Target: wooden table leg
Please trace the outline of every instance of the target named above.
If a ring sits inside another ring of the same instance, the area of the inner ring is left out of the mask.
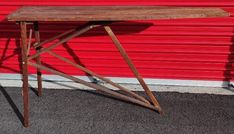
[[[23,112],[24,116],[24,120],[23,122],[25,127],[28,127],[29,125],[29,105],[28,88],[28,70],[27,53],[27,31],[26,22],[20,22],[21,38],[21,62],[22,68],[23,84],[23,93],[22,91],[23,99],[23,104],[24,108]]]
[[[42,75],[41,71],[38,67],[37,69],[37,76],[38,90],[38,96],[42,96],[42,79],[41,75]],[[39,44],[40,43],[40,39],[39,26],[38,22],[35,22],[33,23],[34,27],[35,38],[36,44]],[[41,65],[39,64],[41,64],[40,55],[36,57],[36,60],[37,64]],[[37,47],[36,46],[36,51],[39,52],[41,48],[41,46]]]
[[[149,97],[154,105],[154,106],[158,107],[158,112],[161,114],[163,114],[163,112],[160,106],[160,105],[155,97],[144,81],[141,75],[140,74],[137,70],[133,63],[127,54],[125,50],[117,38],[112,30],[109,26],[104,26],[105,29],[108,34],[112,40],[114,44],[119,51],[122,56],[132,71],[139,82],[142,86],[146,93]]]

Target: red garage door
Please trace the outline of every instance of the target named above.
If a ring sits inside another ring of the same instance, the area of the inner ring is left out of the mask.
[[[233,76],[234,44],[234,17],[225,17],[227,18],[191,19],[187,19],[151,21],[123,23],[117,23],[112,26],[117,35],[143,77],[152,78],[194,80],[210,80],[227,81],[232,80]],[[233,0],[188,0],[184,1],[178,0],[144,0],[144,3],[140,0],[111,0],[107,2],[100,0],[9,0],[1,0],[0,5],[0,73],[19,73],[19,33],[18,26],[5,20],[7,15],[21,6],[26,5],[149,5],[172,6],[211,6],[220,7],[230,12],[234,16],[234,4]],[[54,49],[58,53],[97,72],[97,73],[112,77],[133,77],[132,73],[124,62],[109,38],[104,34],[104,30],[96,28],[96,31],[91,31],[79,38],[70,41]],[[41,26],[41,32],[42,40],[73,27],[77,25],[76,23],[63,24],[59,23],[43,23]],[[62,70],[68,74],[79,75],[86,75],[72,67],[68,66],[64,63],[60,62],[49,55],[43,53],[42,60],[49,65],[57,69]],[[30,68],[30,73],[35,73],[34,69]]]

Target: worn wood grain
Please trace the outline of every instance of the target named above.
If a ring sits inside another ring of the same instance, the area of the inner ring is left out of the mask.
[[[224,17],[230,14],[219,8],[205,7],[175,7],[153,6],[26,6],[17,10],[13,13],[8,16],[8,21],[112,21],[135,20],[152,20],[165,19],[188,18],[196,18],[217,17]]]

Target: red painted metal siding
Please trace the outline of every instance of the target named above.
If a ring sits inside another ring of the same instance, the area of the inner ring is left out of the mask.
[[[187,19],[133,22],[125,23],[117,23],[112,26],[115,32],[137,67],[144,77],[151,78],[185,79],[192,80],[229,80],[233,78],[233,72],[234,68],[232,64],[234,60],[234,0],[189,0],[185,1],[177,0],[144,0],[144,3],[140,0],[112,0],[107,2],[99,0],[10,0],[1,0],[0,5],[0,73],[19,73],[19,33],[18,26],[13,23],[6,22],[6,15],[23,5],[150,5],[173,6],[209,6],[220,7],[230,12],[232,17],[204,19]],[[124,62],[109,38],[105,34],[103,29],[98,28],[94,31],[91,31],[79,38],[74,39],[54,49],[54,51],[99,73],[108,76],[132,77],[132,74]],[[74,27],[78,24],[72,23],[67,24],[55,23],[43,23],[41,26],[41,32],[42,40],[52,36],[52,35]],[[70,74],[79,75],[86,75],[78,70],[61,62],[47,54],[43,54],[42,60],[51,66]],[[35,70],[30,67],[31,73],[35,73]]]

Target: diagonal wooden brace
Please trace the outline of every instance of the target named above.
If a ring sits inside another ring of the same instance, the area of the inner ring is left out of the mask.
[[[133,103],[137,104],[141,106],[146,107],[150,109],[158,111],[159,107],[149,104],[146,103],[138,100],[134,98],[124,95],[121,94],[111,90],[111,89],[108,88],[103,86],[87,82],[78,78],[68,75],[58,71],[52,69],[32,62],[28,62],[28,65],[30,65],[40,69],[45,70],[58,75],[69,79],[75,82],[80,83],[86,86],[93,88],[97,90],[99,90],[109,94],[117,98]]]
[[[150,102],[143,97],[139,95],[124,87],[123,87],[120,85],[113,82],[109,79],[102,76],[91,71],[84,67],[69,60],[51,51],[48,51],[48,53],[57,58],[75,67],[76,67],[85,72],[102,80],[112,85],[113,86],[118,88],[128,94],[148,104],[150,104]]]
[[[35,45],[34,43],[34,46],[35,48],[40,47],[45,44],[55,40],[69,34],[76,31],[77,28],[73,28],[75,29],[71,29],[67,31],[55,36],[44,41],[39,43],[37,41]]]
[[[29,37],[27,51],[27,57],[29,55],[31,46],[32,33],[32,29],[30,29],[29,33]]]
[[[155,97],[144,81],[141,75],[140,74],[137,70],[133,63],[127,54],[125,50],[115,35],[112,30],[109,26],[104,26],[104,28],[112,40],[114,44],[119,51],[122,56],[132,71],[139,82],[142,86],[146,93],[150,98],[155,107],[156,107],[160,108],[158,110],[160,114],[163,114],[162,107],[161,109],[160,105]]]
[[[97,27],[100,25],[89,25],[87,26],[86,26],[83,28],[76,30],[75,32],[59,41],[52,45],[48,47],[44,48],[40,50],[35,54],[29,57],[28,56],[28,60],[34,59],[35,58],[41,54],[46,52],[58,46],[58,45],[62,45],[61,44],[66,42],[73,38],[82,34],[86,32],[95,27]]]

